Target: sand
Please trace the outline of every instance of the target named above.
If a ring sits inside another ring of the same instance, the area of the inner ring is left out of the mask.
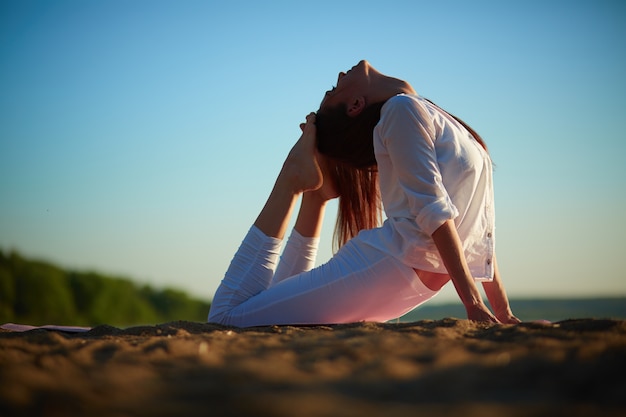
[[[311,327],[279,326],[242,329],[200,323],[178,322],[121,329],[101,325],[86,333],[74,334],[40,329],[22,332],[0,331],[0,416],[329,416],[522,416],[609,416],[626,415],[626,321],[590,319],[565,321],[553,324],[485,325],[457,319],[392,324],[368,323]]]

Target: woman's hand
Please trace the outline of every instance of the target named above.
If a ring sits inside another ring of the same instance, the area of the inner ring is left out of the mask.
[[[514,316],[510,309],[506,311],[501,312],[497,312],[495,316],[490,312],[486,305],[482,304],[483,305],[478,305],[466,307],[468,319],[472,321],[493,323],[510,324],[517,324],[521,323],[521,320]]]
[[[514,316],[510,307],[509,301],[500,275],[497,257],[494,256],[494,277],[492,281],[483,282],[483,287],[484,289],[490,304],[494,310],[496,316],[501,323],[506,324],[516,324],[521,323],[521,320]]]
[[[499,321],[503,324],[518,324],[522,322],[521,320],[514,316],[512,312],[509,309],[508,311],[501,313],[497,313],[496,316]]]
[[[490,323],[498,323],[500,322],[489,310],[484,303],[466,306],[467,315],[469,320],[477,322]]]

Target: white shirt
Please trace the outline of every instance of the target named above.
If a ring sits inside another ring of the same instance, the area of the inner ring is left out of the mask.
[[[478,281],[493,279],[494,270],[493,259],[495,251],[495,218],[492,175],[492,165],[489,155],[464,127],[449,115],[419,96],[402,94],[389,99],[382,107],[380,120],[374,131],[374,149],[378,165],[381,196],[387,218],[382,227],[360,232],[359,238],[414,268],[437,273],[447,273],[431,235],[439,227],[447,220],[454,219],[472,275]]]

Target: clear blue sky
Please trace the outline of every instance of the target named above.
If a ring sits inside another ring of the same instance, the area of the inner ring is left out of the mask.
[[[626,295],[626,130],[624,126],[626,104],[626,3],[618,1],[398,1],[376,2],[327,1],[307,2],[285,1],[49,1],[7,0],[0,2],[0,248],[51,261],[66,267],[124,276],[159,287],[173,286],[207,299],[211,298],[236,248],[261,207],[307,112],[316,110],[324,92],[335,83],[337,74],[365,58],[383,72],[410,81],[417,91],[468,122],[486,139],[496,164],[498,258],[510,297]],[[319,259],[329,258],[335,206],[330,209]],[[451,287],[438,300],[449,301],[455,296]]]

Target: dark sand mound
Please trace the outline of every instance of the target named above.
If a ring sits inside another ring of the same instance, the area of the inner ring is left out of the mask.
[[[38,329],[22,333],[0,331],[0,416],[181,416],[204,415],[227,416],[437,416],[442,415],[485,416],[515,416],[540,415],[553,416],[626,415],[626,320],[571,320],[553,324],[485,325],[454,319],[394,324],[364,323],[345,325],[300,327],[282,326],[239,329],[208,324],[181,322],[121,329],[102,325],[82,334],[69,334]]]

